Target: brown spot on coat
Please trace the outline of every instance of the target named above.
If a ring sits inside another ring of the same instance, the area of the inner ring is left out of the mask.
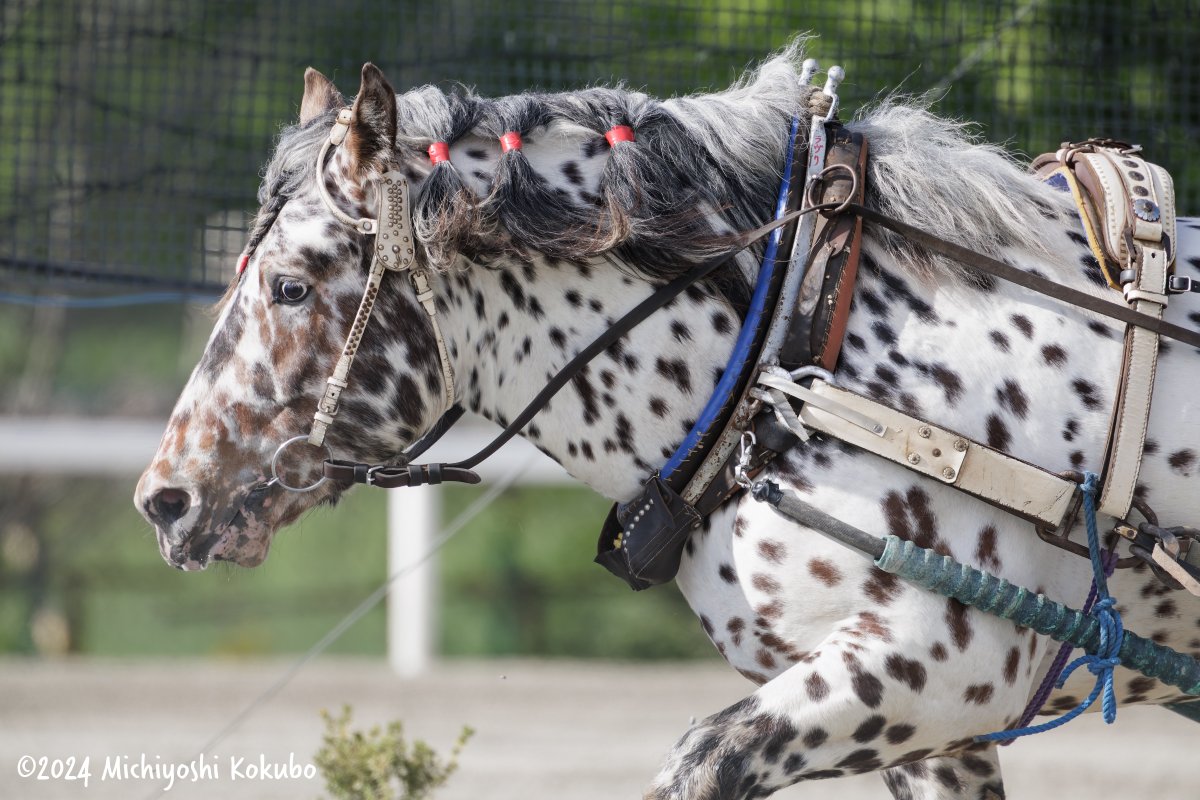
[[[875,613],[869,611],[859,612],[859,619],[856,625],[856,629],[868,636],[879,639],[885,642],[891,642],[893,638],[891,631],[881,618]]]
[[[781,600],[776,599],[770,603],[760,605],[755,608],[756,613],[764,620],[778,619],[783,613],[783,604]]]
[[[814,558],[808,562],[808,568],[813,577],[827,586],[833,587],[839,584],[842,579],[842,575],[835,563],[828,559]]]
[[[877,714],[869,717],[860,724],[852,734],[852,738],[857,742],[863,744],[870,742],[879,736],[883,731],[887,723],[886,718]]]
[[[774,578],[764,573],[756,573],[752,578],[751,582],[754,588],[767,594],[776,594],[780,592],[782,587],[780,583]]]
[[[1029,407],[1029,400],[1018,383],[1011,379],[1007,379],[996,391],[996,399],[999,404],[1020,419],[1024,419],[1027,415]]]
[[[757,549],[760,555],[766,560],[776,564],[781,564],[786,556],[786,549],[785,545],[777,541],[764,539],[759,541]]]
[[[930,655],[935,661],[942,662],[948,658],[948,653],[944,644],[940,642],[936,642],[930,649]]]
[[[744,677],[756,684],[759,685],[765,684],[769,679],[767,675],[750,670],[739,668],[736,670]]]
[[[1177,615],[1177,607],[1175,602],[1172,598],[1167,598],[1160,602],[1155,608],[1154,612],[1156,617],[1163,618],[1171,618]]]
[[[893,653],[886,658],[885,667],[888,675],[895,680],[908,685],[911,690],[918,693],[922,691],[926,683],[927,675],[925,668],[921,663],[913,659],[909,659],[898,653]]]
[[[805,733],[802,740],[804,745],[809,749],[815,749],[828,740],[828,733],[820,727],[816,727]]]
[[[1067,362],[1067,353],[1064,348],[1055,344],[1047,345],[1042,348],[1042,357],[1046,364],[1052,366],[1061,366]]]
[[[739,617],[733,617],[728,622],[726,627],[731,636],[732,643],[736,646],[740,646],[742,637],[741,636],[745,626],[744,620]]]
[[[1011,686],[1015,683],[1020,660],[1020,649],[1015,646],[1010,649],[1006,658],[1003,670],[1003,677],[1006,683]]]
[[[975,553],[975,557],[981,567],[995,571],[999,570],[1002,565],[997,553],[997,532],[995,527],[989,524],[980,532]]]
[[[991,701],[994,691],[994,686],[990,683],[968,685],[963,694],[963,698],[964,702],[983,705]]]
[[[968,607],[951,597],[947,602],[947,607],[945,615],[945,620],[950,632],[952,641],[959,651],[965,650],[974,635],[968,616]]]
[[[1195,452],[1189,449],[1183,449],[1171,454],[1168,458],[1168,464],[1173,471],[1185,477],[1191,477],[1191,468],[1196,460],[1196,456]]]
[[[1011,435],[1002,419],[997,414],[989,414],[986,420],[986,433],[988,446],[998,450],[1005,451],[1011,443]]]
[[[1011,315],[1011,321],[1018,331],[1028,339],[1032,339],[1034,328],[1032,323],[1027,317],[1017,314]]]
[[[827,682],[821,677],[819,673],[813,672],[805,681],[806,692],[810,700],[814,702],[819,702],[829,696],[830,692],[830,688]]]
[[[903,589],[903,585],[897,576],[872,566],[870,576],[863,586],[864,593],[874,602],[879,605],[889,605]]]

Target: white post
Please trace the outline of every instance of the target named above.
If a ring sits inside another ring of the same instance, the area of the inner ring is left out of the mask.
[[[434,598],[436,557],[431,557],[417,567],[410,566],[428,553],[434,539],[438,522],[439,494],[437,487],[424,486],[388,490],[388,575],[392,575],[403,569],[405,573],[391,585],[387,605],[387,634],[389,663],[398,675],[405,678],[418,676],[426,671],[432,656],[434,644],[435,611]]]

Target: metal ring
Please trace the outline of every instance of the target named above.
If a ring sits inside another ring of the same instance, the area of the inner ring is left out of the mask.
[[[277,468],[278,461],[281,455],[288,447],[297,442],[303,441],[307,442],[308,436],[300,435],[283,442],[277,449],[271,461],[271,470],[274,481],[286,490],[299,493],[313,491],[329,479],[323,475],[312,485],[305,487],[297,487],[289,485],[279,476]],[[328,458],[332,459],[332,452],[327,444],[321,444]]]
[[[844,212],[857,196],[859,183],[857,173],[850,165],[837,163],[828,165],[810,179],[805,191],[805,202],[811,208],[822,204],[817,203],[813,195],[813,191],[817,184],[823,182],[831,171],[842,170],[846,171],[850,176],[852,183],[851,189],[845,201],[828,212],[830,214],[838,214]]]

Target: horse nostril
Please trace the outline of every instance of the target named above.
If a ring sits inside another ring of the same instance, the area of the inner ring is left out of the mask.
[[[181,489],[167,488],[159,491],[151,498],[149,505],[149,512],[155,522],[163,528],[169,527],[183,517],[187,512],[190,506],[190,495]]]

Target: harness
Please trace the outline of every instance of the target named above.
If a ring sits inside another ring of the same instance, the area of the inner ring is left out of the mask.
[[[1126,323],[1126,356],[1099,509],[1123,521],[1129,515],[1149,410],[1159,335],[1200,347],[1200,334],[1161,320],[1168,293],[1197,289],[1170,276],[1175,220],[1169,175],[1139,159],[1131,146],[1098,140],[1061,148],[1050,171],[1091,202],[1081,213],[1110,280],[1122,286],[1128,306],[1086,294],[935,237],[864,206],[868,142],[837,122],[837,87],[845,73],[834,66],[823,89],[810,88],[811,127],[804,133],[794,118],[774,221],[741,235],[733,247],[656,290],[571,359],[498,436],[473,456],[450,464],[412,464],[458,420],[464,411],[454,403],[454,379],[426,269],[419,264],[411,225],[408,180],[395,168],[382,175],[378,217],[356,219],[339,209],[320,179],[320,196],[338,220],[375,239],[368,282],[337,365],[315,413],[311,432],[281,443],[272,461],[273,481],[293,491],[309,491],[329,479],[385,487],[480,481],[472,470],[528,424],[556,392],[622,336],[689,287],[709,277],[747,247],[769,235],[750,306],[721,381],[679,448],[631,501],[613,506],[602,528],[596,560],[637,590],[673,579],[690,532],[707,516],[744,488],[771,459],[816,432],[829,435],[970,494],[1035,524],[1043,538],[1068,550],[1082,547],[1065,540],[1078,507],[1078,475],[1052,473],[938,425],[837,387],[831,373],[838,360],[857,273],[863,221],[884,226],[920,246],[978,271]],[[405,272],[432,325],[441,365],[445,414],[394,463],[375,465],[325,458],[320,479],[308,486],[288,486],[278,476],[279,457],[295,442],[323,447],[385,273]],[[1134,543],[1133,551],[1171,585],[1200,593],[1199,547],[1180,547],[1192,537],[1192,529],[1162,529],[1143,507],[1147,521],[1136,527],[1124,522],[1115,529]],[[344,141],[353,113],[343,108],[317,158],[319,176],[330,152]],[[801,72],[806,87],[818,65],[810,58]],[[1078,178],[1078,165],[1092,171]]]

